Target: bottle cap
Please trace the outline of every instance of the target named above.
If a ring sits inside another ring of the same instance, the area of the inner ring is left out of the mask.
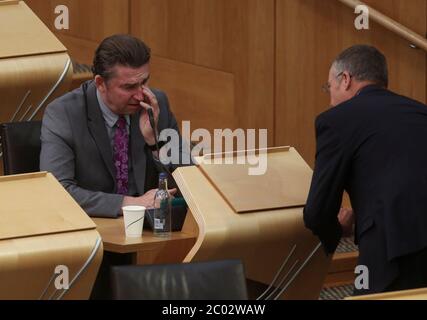
[[[167,174],[165,172],[161,172],[159,176],[159,179],[166,179],[167,178]]]

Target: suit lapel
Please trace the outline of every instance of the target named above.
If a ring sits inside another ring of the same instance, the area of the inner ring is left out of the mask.
[[[110,142],[105,124],[96,95],[96,87],[93,81],[87,85],[87,104],[88,124],[88,128],[94,140],[108,170],[112,177],[115,182],[115,169],[113,165],[113,156],[111,148],[111,142]]]
[[[142,194],[144,193],[146,172],[146,156],[144,151],[145,147],[145,141],[143,137],[139,128],[139,122],[140,112],[138,112],[130,117],[130,136],[131,156],[134,178],[135,176],[135,182],[139,193]]]

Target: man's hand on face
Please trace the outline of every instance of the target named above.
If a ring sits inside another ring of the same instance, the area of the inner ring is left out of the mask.
[[[155,135],[154,130],[151,126],[148,114],[147,109],[152,108],[154,117],[155,126],[157,127],[158,120],[159,114],[159,109],[158,102],[154,94],[147,86],[143,86],[144,101],[140,102],[141,107],[145,110],[141,112],[139,124],[141,132],[145,140],[148,145],[155,145]]]
[[[341,225],[343,233],[343,237],[349,237],[353,235],[353,227],[355,219],[353,210],[349,208],[341,208],[339,212],[338,217],[339,222]]]

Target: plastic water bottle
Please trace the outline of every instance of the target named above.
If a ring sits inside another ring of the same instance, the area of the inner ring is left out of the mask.
[[[158,190],[155,195],[154,206],[154,234],[158,236],[170,236],[171,232],[171,197],[168,191],[167,181],[167,177],[166,173],[160,173],[159,178],[159,185]]]

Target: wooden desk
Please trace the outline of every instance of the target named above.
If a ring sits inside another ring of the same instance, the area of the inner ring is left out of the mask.
[[[123,217],[117,219],[99,218],[92,218],[97,226],[97,229],[103,239],[104,251],[123,254],[130,254],[132,258],[132,263],[137,264],[154,264],[182,262],[185,257],[195,243],[197,235],[197,231],[192,228],[183,227],[183,231],[179,232],[173,232],[170,237],[165,238],[154,236],[152,231],[144,229],[142,237],[131,238],[125,236]]]
[[[418,288],[420,289],[415,289],[398,291],[388,292],[375,294],[363,295],[345,298],[345,300],[427,300],[427,288]]]

